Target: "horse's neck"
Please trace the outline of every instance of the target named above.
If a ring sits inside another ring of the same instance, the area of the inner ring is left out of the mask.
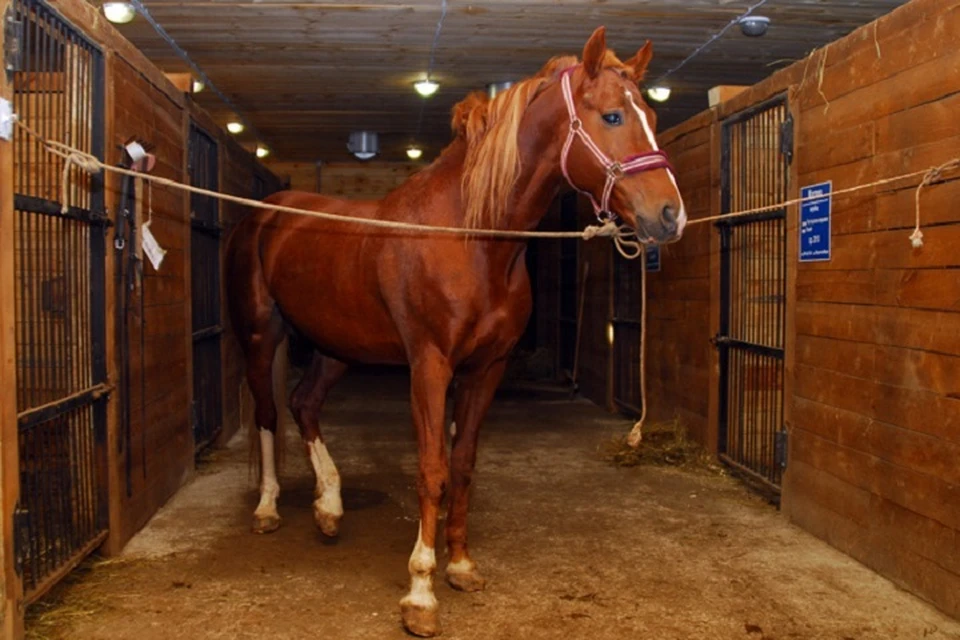
[[[534,230],[548,210],[551,202],[556,196],[563,181],[560,159],[562,142],[557,135],[562,121],[567,118],[565,108],[554,92],[559,93],[557,87],[550,87],[529,106],[523,118],[519,135],[521,171],[516,183],[507,214],[504,218],[504,228],[519,230]]]

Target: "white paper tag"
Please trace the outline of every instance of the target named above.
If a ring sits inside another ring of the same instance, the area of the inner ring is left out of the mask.
[[[141,241],[142,249],[151,263],[155,271],[158,271],[161,264],[167,251],[161,248],[149,228],[150,224],[149,221],[142,225],[141,236]]]

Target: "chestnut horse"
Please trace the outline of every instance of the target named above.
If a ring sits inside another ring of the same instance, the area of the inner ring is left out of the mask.
[[[278,415],[272,390],[273,361],[277,348],[292,331],[309,341],[315,350],[311,364],[289,400],[316,475],[315,520],[325,535],[336,535],[342,514],[339,474],[320,434],[318,414],[328,392],[352,362],[410,365],[412,416],[418,443],[420,528],[409,563],[410,591],[400,602],[403,624],[413,634],[429,636],[439,633],[438,604],[433,591],[438,514],[443,496],[449,490],[446,542],[450,556],[445,577],[453,587],[469,592],[485,585],[467,546],[468,491],[475,462],[478,430],[505,370],[507,358],[526,326],[533,301],[525,262],[526,241],[437,235],[415,230],[379,229],[348,221],[331,221],[266,209],[249,215],[234,229],[227,246],[226,283],[233,328],[244,350],[247,380],[254,399],[261,456],[261,500],[254,513],[253,530],[266,533],[279,527],[274,449]],[[602,26],[588,39],[579,62],[574,56],[552,58],[538,73],[489,100],[475,92],[454,108],[454,139],[434,162],[380,201],[345,201],[310,193],[287,191],[269,197],[267,203],[346,215],[432,225],[513,230],[534,230],[564,181],[591,198],[599,215],[616,216],[645,242],[670,242],[680,238],[687,218],[670,164],[655,142],[655,117],[637,89],[652,54],[649,41],[626,63],[607,50]],[[447,460],[444,427],[446,391],[456,376],[453,449]]]

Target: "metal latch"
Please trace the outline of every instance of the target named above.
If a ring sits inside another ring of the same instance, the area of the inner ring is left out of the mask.
[[[7,10],[4,15],[4,65],[8,79],[11,79],[14,72],[20,71],[22,67],[22,54],[23,22],[17,19],[13,6],[8,6]]]

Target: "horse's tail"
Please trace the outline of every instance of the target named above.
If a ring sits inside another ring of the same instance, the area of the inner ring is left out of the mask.
[[[231,231],[227,241],[222,272],[226,277],[226,299],[231,327],[245,355],[251,347],[248,341],[250,311],[243,306],[249,299],[249,286],[243,286],[241,291],[236,290],[237,283],[258,283],[265,287],[259,253],[256,249],[258,241],[258,232],[248,219],[244,219]],[[273,395],[277,416],[274,438],[274,459],[279,470],[285,457],[285,425],[287,421],[287,400],[286,385],[288,370],[288,341],[285,334],[274,351],[271,368]],[[247,429],[248,439],[250,472],[256,465],[258,481],[262,472],[260,436],[255,418],[255,403],[250,388],[245,365],[241,370],[239,390],[239,409],[240,429]]]

